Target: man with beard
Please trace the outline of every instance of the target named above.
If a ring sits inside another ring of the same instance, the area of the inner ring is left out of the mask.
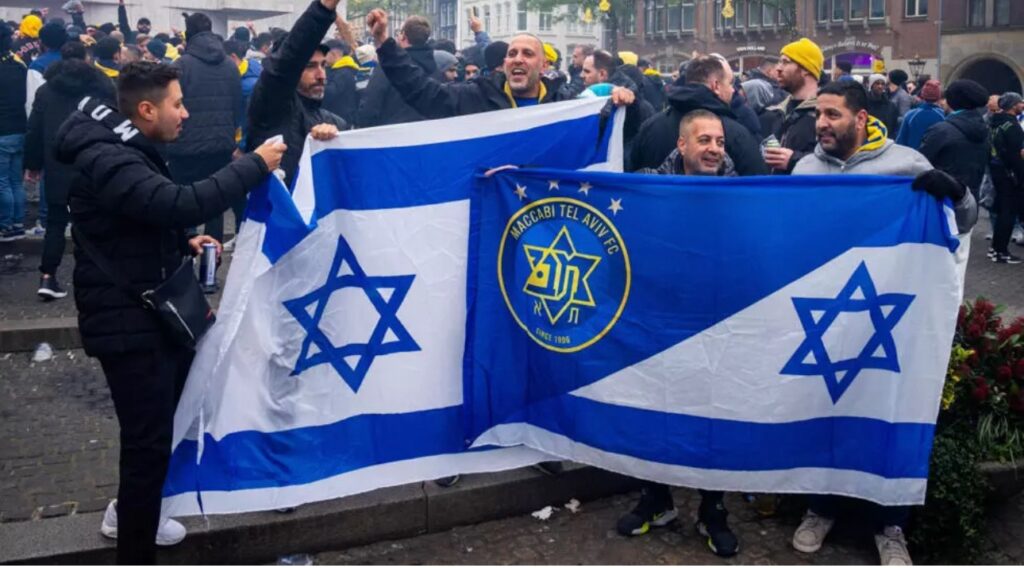
[[[504,73],[495,74],[489,78],[468,83],[453,83],[443,84],[433,79],[414,63],[407,51],[388,35],[388,17],[386,12],[378,8],[368,13],[366,22],[376,45],[380,69],[406,102],[427,118],[433,119],[472,114],[494,110],[532,106],[566,99],[563,91],[559,91],[560,84],[542,76],[548,66],[543,42],[531,34],[518,34],[510,39],[504,62]],[[630,105],[635,99],[634,92],[622,87],[615,87],[611,92],[612,103],[619,105]]]
[[[951,199],[954,204],[958,232],[962,235],[968,232],[977,221],[977,207],[973,196],[962,183],[940,170],[934,169],[924,157],[914,149],[899,145],[887,138],[879,121],[867,112],[867,94],[860,84],[850,81],[835,81],[818,90],[816,127],[818,140],[814,153],[801,159],[793,169],[793,175],[856,174],[914,176],[913,189],[926,191],[938,200]],[[912,565],[903,531],[909,518],[909,506],[876,506],[873,516],[875,539],[882,565]],[[804,553],[813,553],[820,549],[835,521],[839,497],[831,495],[811,495],[809,499],[809,508],[792,539],[793,548]]]
[[[895,139],[899,124],[899,112],[896,106],[890,99],[887,89],[888,80],[884,74],[871,74],[869,80],[868,105],[867,109],[869,114],[879,120],[884,125],[887,138]]]
[[[780,147],[765,147],[765,163],[776,173],[790,173],[796,163],[806,155],[813,152],[816,142],[814,123],[818,81],[824,62],[824,57],[819,47],[806,37],[783,47],[776,68],[780,87],[790,95],[777,105],[767,107],[761,117],[763,133],[773,135],[780,142]]]
[[[721,118],[708,110],[698,109],[687,113],[679,122],[677,146],[658,169],[642,169],[637,173],[668,175],[715,176],[722,175],[727,158],[725,149],[726,135]],[[644,482],[639,502],[632,511],[619,519],[616,530],[623,536],[639,536],[648,533],[652,527],[665,527],[679,517],[669,486],[653,482]],[[724,492],[700,490],[701,497],[695,529],[706,540],[706,544],[713,553],[722,557],[733,557],[738,551],[738,540],[727,524],[728,513],[723,504]]]

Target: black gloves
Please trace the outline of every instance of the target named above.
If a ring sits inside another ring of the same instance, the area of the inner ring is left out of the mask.
[[[959,202],[964,196],[966,192],[966,187],[957,180],[941,170],[935,169],[921,173],[917,176],[912,183],[913,190],[922,190],[928,193],[937,199],[941,200],[948,197],[955,203]]]

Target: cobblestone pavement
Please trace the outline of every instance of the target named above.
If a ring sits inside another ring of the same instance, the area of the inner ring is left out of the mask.
[[[710,552],[693,528],[692,521],[699,498],[694,491],[678,489],[674,492],[681,519],[669,527],[657,529],[642,537],[621,537],[614,529],[617,518],[632,508],[638,495],[622,495],[583,504],[578,513],[574,514],[562,507],[546,522],[527,515],[458,528],[443,532],[314,555],[317,564],[562,564],[638,564],[661,565],[688,564],[823,565],[878,564],[878,557],[871,534],[855,518],[840,519],[819,552],[812,555],[797,552],[790,545],[792,534],[799,522],[802,508],[798,498],[784,506],[776,517],[762,518],[737,495],[727,495],[726,504],[730,512],[730,524],[740,540],[740,554],[730,559],[718,558]],[[993,517],[991,530],[1000,550],[986,563],[1013,565],[1024,561],[1023,526],[1024,498],[1019,497],[998,510]]]

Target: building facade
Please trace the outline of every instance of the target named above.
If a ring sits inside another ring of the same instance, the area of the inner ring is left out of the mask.
[[[967,78],[975,80],[986,86],[993,93],[1012,91],[1020,93],[1024,82],[1024,0],[944,0],[943,28],[940,48],[942,77],[950,79]]]

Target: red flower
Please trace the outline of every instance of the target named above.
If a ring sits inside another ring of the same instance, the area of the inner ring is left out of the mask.
[[[972,322],[967,329],[967,337],[970,339],[976,339],[982,335],[983,331],[983,326]]]
[[[1012,379],[1013,375],[1013,371],[1010,365],[1004,365],[999,366],[996,370],[996,380],[1001,383],[1008,383]]]
[[[1017,361],[1014,367],[1014,372],[1015,376],[1019,379],[1024,377],[1024,359],[1022,359]]]
[[[987,316],[993,313],[995,307],[992,303],[987,300],[983,298],[978,298],[976,302],[974,307],[975,311],[983,315],[983,316]]]
[[[986,401],[989,395],[989,389],[987,385],[983,386],[978,386],[972,390],[972,395],[977,401],[982,402]]]

